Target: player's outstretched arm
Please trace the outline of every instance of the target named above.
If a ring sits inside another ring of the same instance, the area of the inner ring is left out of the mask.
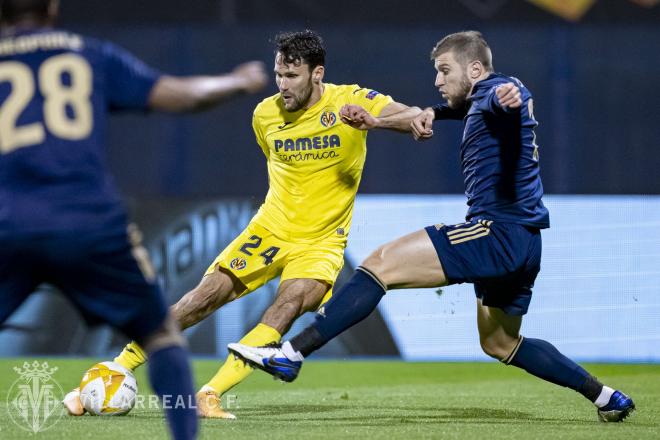
[[[203,110],[213,106],[238,93],[255,93],[264,88],[268,81],[268,77],[263,63],[258,61],[251,61],[237,66],[233,71],[227,74],[214,76],[201,76],[179,77],[167,75],[160,78],[152,89],[149,99],[149,105],[151,109],[168,112],[189,112]]]
[[[372,115],[361,106],[354,104],[348,104],[343,106],[340,110],[340,119],[345,123],[357,129],[366,130],[377,128],[387,129],[404,132],[411,132],[410,122],[422,111],[417,107],[410,107],[397,102],[392,102],[386,105],[377,117]]]

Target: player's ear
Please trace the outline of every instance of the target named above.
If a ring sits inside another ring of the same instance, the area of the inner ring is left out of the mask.
[[[485,70],[481,62],[479,61],[472,61],[468,66],[468,75],[471,79],[475,79],[480,77],[484,71]]]
[[[317,66],[313,69],[312,74],[312,79],[315,84],[316,84],[320,83],[323,79],[324,73],[324,66]]]

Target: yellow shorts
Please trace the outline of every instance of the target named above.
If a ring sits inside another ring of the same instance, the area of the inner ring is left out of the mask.
[[[343,266],[345,243],[322,241],[311,243],[298,243],[290,241],[282,240],[266,229],[254,223],[250,223],[242,233],[224,249],[208,268],[206,274],[214,272],[217,266],[221,267],[236,276],[247,288],[240,296],[246,295],[260,287],[279,275],[281,281],[298,278],[323,280],[332,287]],[[332,289],[328,290],[321,303],[325,303],[332,296]]]

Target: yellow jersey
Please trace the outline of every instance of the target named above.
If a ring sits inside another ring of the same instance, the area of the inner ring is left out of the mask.
[[[309,108],[291,112],[285,111],[279,93],[264,100],[254,109],[253,127],[257,141],[266,156],[269,180],[269,190],[265,200],[253,220],[260,225],[283,239],[301,242],[309,242],[327,239],[346,242],[351,223],[355,196],[360,182],[366,156],[366,130],[357,130],[341,122],[339,118],[339,111],[344,104],[358,104],[375,116],[379,115],[382,109],[392,101],[392,97],[355,85],[337,85],[325,83],[323,93],[319,101]]]

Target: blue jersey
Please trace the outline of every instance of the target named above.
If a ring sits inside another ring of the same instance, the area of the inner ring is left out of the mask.
[[[475,84],[466,109],[450,109],[445,105],[434,106],[436,119],[464,119],[464,131],[460,149],[460,155],[468,202],[467,221],[482,219],[514,223],[539,228],[549,228],[549,214],[542,202],[543,189],[540,176],[538,158],[538,147],[535,142],[534,129],[538,124],[533,115],[533,99],[528,89],[517,79],[494,73],[487,78]],[[495,92],[496,87],[512,81],[520,88],[523,105],[518,109],[504,109],[499,105]]]
[[[0,38],[0,236],[68,231],[105,231],[125,228],[126,214],[113,180],[106,169],[104,161],[106,117],[110,110],[146,109],[150,92],[159,74],[123,50],[109,43],[54,29],[33,29]]]

